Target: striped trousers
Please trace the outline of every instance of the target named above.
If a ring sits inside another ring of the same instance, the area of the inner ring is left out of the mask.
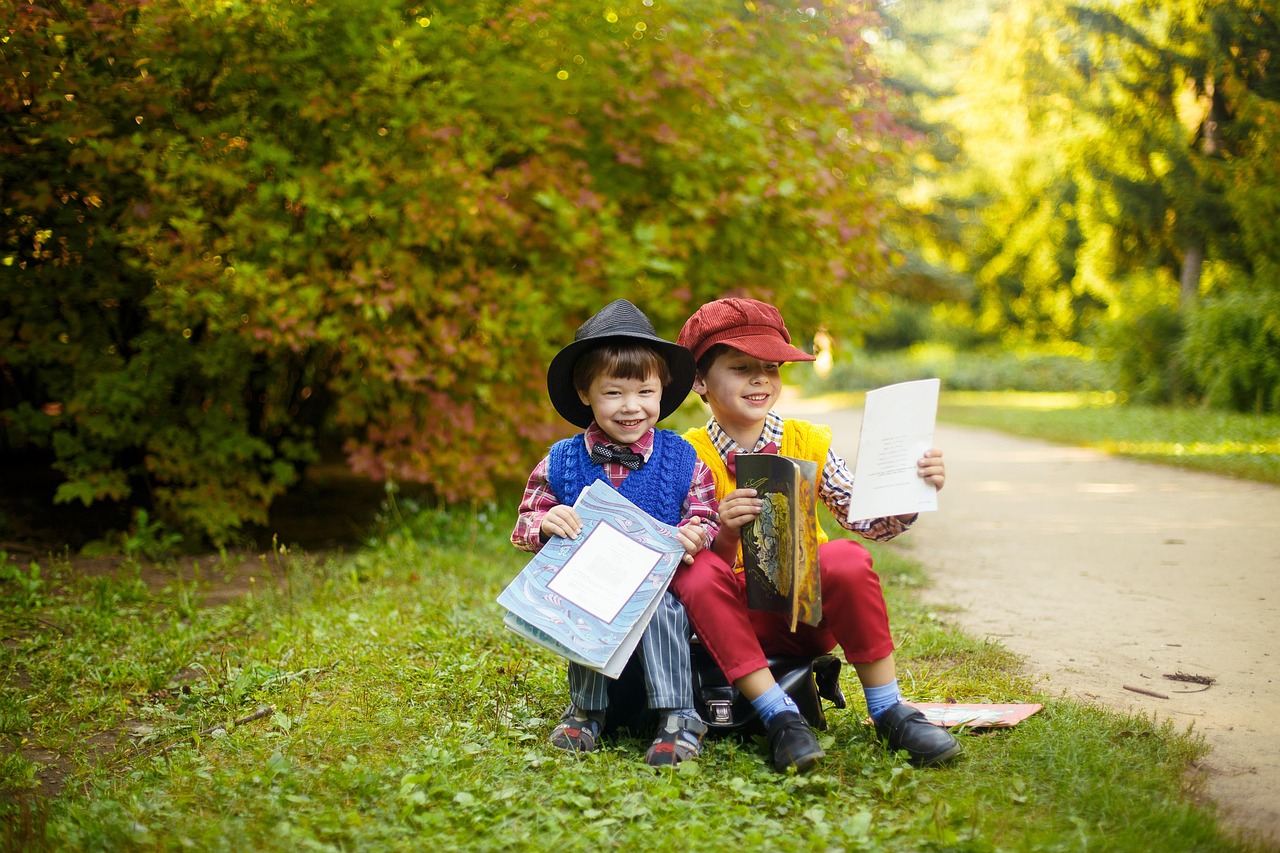
[[[694,702],[689,641],[691,634],[688,619],[680,602],[669,591],[664,593],[651,621],[642,635],[636,654],[642,655],[648,707],[655,710],[693,709]],[[608,690],[611,680],[607,676],[576,663],[570,663],[568,669],[569,692],[573,704],[584,711],[603,711],[608,705]]]

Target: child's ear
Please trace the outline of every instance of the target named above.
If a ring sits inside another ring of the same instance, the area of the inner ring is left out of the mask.
[[[580,389],[575,389],[578,395],[581,402],[585,405],[590,406],[590,400],[588,394],[584,391]]]
[[[695,373],[693,384],[691,389],[695,394],[704,395],[707,389],[705,380],[700,373]]]

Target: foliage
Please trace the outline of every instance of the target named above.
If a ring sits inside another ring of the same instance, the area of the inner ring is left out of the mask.
[[[1259,293],[1236,290],[1207,298],[1191,317],[1180,354],[1204,391],[1205,401],[1212,406],[1259,414],[1280,412],[1280,290]]]
[[[961,393],[944,395],[939,410],[939,420],[1005,431],[1020,435],[1072,445],[1087,446],[1107,453],[1153,462],[1280,485],[1280,414],[1253,415],[1221,410],[1144,405],[1128,402],[1114,394],[1055,394]]]
[[[776,298],[800,335],[816,330],[820,311],[846,317],[861,295],[853,287],[883,264],[872,180],[892,158],[877,142],[900,132],[883,101],[861,32],[874,18],[865,4],[819,4],[806,10],[714,0],[693,7],[633,2],[599,8],[541,0],[404,4],[125,0],[109,4],[9,4],[3,8],[0,241],[0,451],[48,453],[63,478],[57,500],[136,502],[182,533],[226,541],[243,523],[263,523],[268,507],[326,447],[338,446],[354,470],[374,477],[429,484],[446,500],[484,499],[563,430],[543,401],[543,365],[588,314],[619,295],[649,310],[660,332],[671,337],[694,305],[730,291]]]
[[[1149,404],[1183,402],[1189,384],[1178,349],[1185,322],[1183,314],[1174,304],[1137,304],[1126,306],[1124,313],[1103,323],[1096,339],[1112,367],[1112,388],[1135,402]]]
[[[1095,359],[1091,351],[1083,347],[1069,346],[1012,349],[959,350],[938,344],[920,344],[901,351],[886,353],[856,351],[844,355],[836,361],[829,375],[819,376],[808,370],[801,379],[802,388],[809,393],[868,390],[892,383],[932,377],[939,378],[946,391],[1038,391],[1043,392],[1102,391],[1109,387],[1107,368]]]
[[[928,850],[1059,849],[1065,839],[1088,849],[1241,850],[1185,792],[1183,777],[1204,746],[1166,723],[1107,714],[1037,693],[1007,650],[959,635],[911,598],[924,574],[890,547],[873,546],[899,634],[899,671],[919,696],[1045,702],[1046,709],[1013,730],[965,738],[965,758],[944,770],[918,771],[884,750],[861,720],[864,711],[851,671],[843,674],[851,709],[831,712],[823,769],[804,778],[775,774],[757,743],[723,738],[678,772],[653,773],[640,759],[648,738],[622,738],[581,759],[556,752],[544,740],[564,701],[564,666],[505,632],[493,597],[524,561],[488,511],[416,511],[403,502],[385,513],[384,533],[355,555],[323,562],[277,550],[256,565],[222,562],[200,577],[176,563],[167,585],[147,585],[134,569],[95,577],[57,559],[45,563],[48,599],[24,602],[0,595],[0,618],[11,641],[0,649],[0,719],[16,753],[1,766],[0,836],[13,849],[404,849],[430,843],[440,850],[723,850],[726,843],[755,849]],[[249,570],[259,580],[247,597],[216,606],[200,606],[221,575]]]
[[[1280,189],[1276,150],[1280,95],[1273,59],[1280,44],[1280,22],[1267,2],[1160,0],[1153,2],[977,2],[959,5],[958,18],[937,12],[934,0],[890,4],[897,29],[883,51],[933,137],[914,162],[932,165],[897,181],[899,200],[919,211],[912,241],[957,275],[971,279],[973,291],[931,295],[984,334],[1012,340],[1072,340],[1089,344],[1099,320],[1117,324],[1107,341],[1122,368],[1123,386],[1149,399],[1180,399],[1200,391],[1167,357],[1189,350],[1177,335],[1192,327],[1198,304],[1224,293],[1275,293]],[[1247,344],[1252,331],[1206,318],[1222,336],[1195,344],[1200,359],[1211,361]],[[1252,407],[1273,393],[1273,383],[1245,394],[1213,393],[1213,404]],[[1264,377],[1275,376],[1275,348],[1261,355]],[[1187,317],[1167,323],[1165,306],[1178,304]]]

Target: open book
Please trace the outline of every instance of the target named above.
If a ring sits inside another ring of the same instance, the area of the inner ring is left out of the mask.
[[[748,609],[788,613],[792,632],[800,622],[816,626],[822,617],[817,558],[817,529],[816,506],[818,467],[816,463],[774,454],[739,453],[735,458],[737,486],[755,489],[763,503],[761,514],[741,529]]]
[[[594,482],[582,492],[574,505],[584,527],[576,539],[552,537],[499,596],[496,601],[508,609],[503,624],[519,635],[566,658],[616,679],[621,674],[685,553],[675,528],[656,520],[601,480]]]

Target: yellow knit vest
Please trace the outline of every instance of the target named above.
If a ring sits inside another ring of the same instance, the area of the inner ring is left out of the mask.
[[[786,419],[784,423],[783,436],[780,452],[783,455],[816,462],[818,466],[818,477],[820,481],[832,438],[831,427],[799,420]],[[692,444],[698,455],[713,473],[716,486],[717,501],[721,501],[736,488],[736,482],[711,440],[705,428],[700,427],[688,430],[683,437]],[[829,539],[815,518],[817,540],[820,545]],[[740,545],[735,570],[742,571],[742,556]]]

